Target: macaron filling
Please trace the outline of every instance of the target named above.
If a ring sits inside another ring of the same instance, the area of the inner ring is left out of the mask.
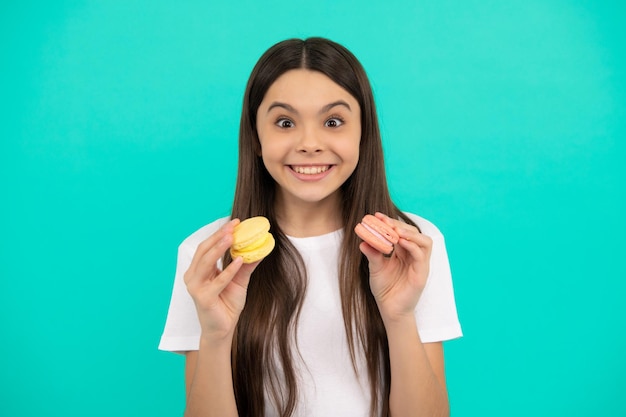
[[[362,222],[362,226],[364,227],[371,233],[378,238],[379,238],[381,243],[387,246],[392,247],[393,243],[388,240],[387,239],[387,238],[373,228],[371,227],[367,224]]]

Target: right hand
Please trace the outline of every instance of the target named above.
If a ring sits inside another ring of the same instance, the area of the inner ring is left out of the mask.
[[[202,339],[214,341],[225,341],[232,336],[240,314],[245,304],[248,284],[252,273],[260,261],[252,264],[243,264],[241,256],[236,258],[222,271],[217,266],[217,262],[231,246],[233,239],[232,233],[235,226],[240,223],[239,219],[232,219],[198,246],[189,268],[184,275],[184,280],[188,291],[195,303],[201,327]]]

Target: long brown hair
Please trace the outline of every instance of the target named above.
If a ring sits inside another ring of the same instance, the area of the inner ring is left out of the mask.
[[[381,409],[383,417],[389,415],[390,370],[387,337],[381,317],[369,286],[369,274],[367,260],[358,248],[360,241],[352,230],[365,214],[379,211],[412,223],[392,202],[387,186],[381,138],[372,90],[364,69],[352,53],[339,44],[323,38],[288,39],[273,46],[263,54],[252,71],[246,87],[240,125],[238,174],[231,217],[244,218],[260,215],[269,218],[276,241],[276,249],[258,265],[249,284],[246,304],[238,322],[233,342],[232,357],[234,385],[238,409],[241,416],[263,417],[266,391],[278,407],[281,417],[289,417],[295,409],[298,391],[293,363],[294,330],[306,289],[307,276],[301,256],[277,224],[274,204],[277,185],[263,165],[256,127],[257,111],[268,89],[279,76],[292,69],[307,69],[321,72],[347,91],[358,101],[361,109],[361,138],[358,164],[354,172],[342,186],[342,212],[344,235],[338,267],[342,308],[347,339],[355,372],[357,352],[361,350],[366,361],[371,390],[371,416]],[[231,260],[227,253],[224,259],[225,265]]]

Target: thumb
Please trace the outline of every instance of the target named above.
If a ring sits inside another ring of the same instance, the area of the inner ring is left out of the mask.
[[[369,265],[370,274],[379,272],[383,268],[385,259],[382,253],[375,249],[365,242],[362,242],[359,246],[359,248],[366,257],[368,259]]]
[[[217,275],[213,281],[213,283],[217,292],[220,293],[234,280],[241,268],[243,264],[242,259],[239,257],[233,260],[228,266]]]
[[[252,274],[261,261],[257,261],[250,264],[243,264],[235,276],[233,282],[245,288],[247,288]]]

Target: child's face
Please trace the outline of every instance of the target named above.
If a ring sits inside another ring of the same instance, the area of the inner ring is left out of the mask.
[[[316,71],[300,69],[286,72],[271,85],[257,111],[257,130],[260,141],[262,158],[265,166],[280,188],[280,195],[284,203],[316,203],[329,198],[337,198],[339,188],[353,172],[359,159],[359,147],[361,136],[360,107],[355,98],[325,75]]]

